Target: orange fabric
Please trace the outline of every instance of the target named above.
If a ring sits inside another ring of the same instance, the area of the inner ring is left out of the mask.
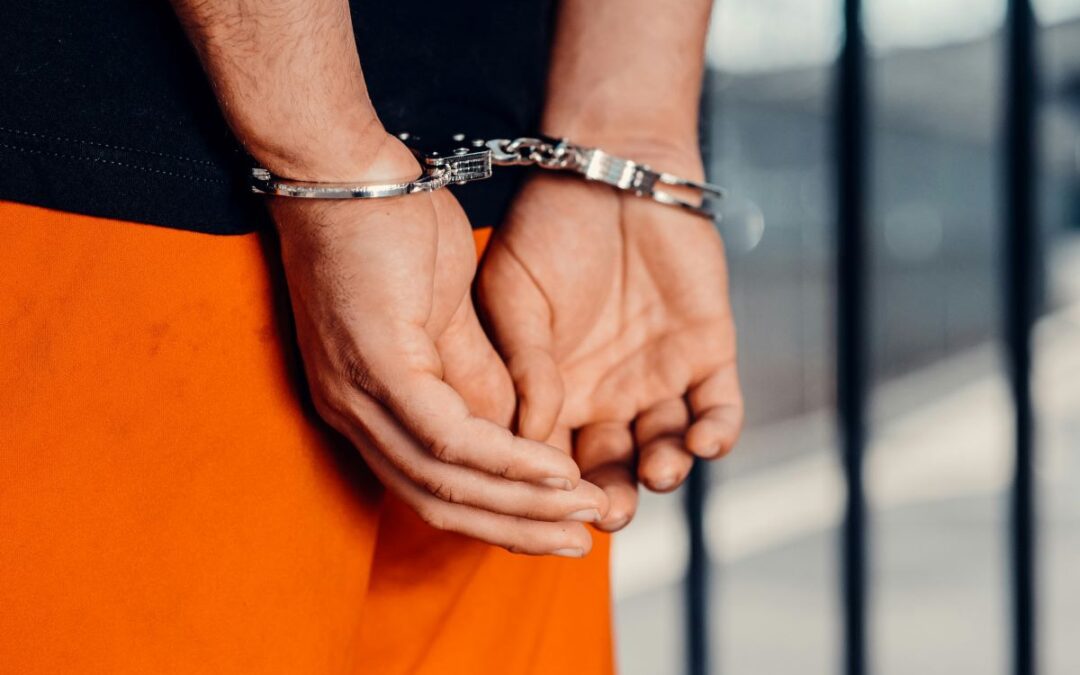
[[[474,243],[475,243],[478,256],[482,255],[490,239],[492,232],[492,228],[473,229]]]
[[[271,244],[256,236],[222,237],[102,220],[0,201],[0,671],[16,673],[611,673],[607,537],[598,534],[594,552],[583,561],[523,557],[429,528],[379,488],[353,452],[318,422],[304,400],[284,302],[284,287]]]

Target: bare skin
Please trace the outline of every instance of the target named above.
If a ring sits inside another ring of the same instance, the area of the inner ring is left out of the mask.
[[[572,433],[574,453],[584,476],[606,490],[612,506],[600,527],[614,531],[628,524],[636,509],[638,480],[656,491],[672,491],[686,478],[695,457],[716,458],[729,452],[742,427],[743,407],[735,363],[735,335],[729,302],[723,245],[713,225],[704,219],[602,187],[550,175],[537,175],[529,181],[486,252],[478,293],[498,346],[512,373],[519,400],[518,427],[523,436],[569,446]],[[697,0],[660,7],[648,0],[611,3],[565,0],[561,6],[543,131],[648,163],[657,168],[700,180],[703,173],[697,136],[697,110],[703,66],[704,38],[711,1]]]
[[[566,453],[545,443],[514,436],[506,427],[513,409],[513,389],[505,369],[480,327],[469,295],[476,264],[468,220],[449,192],[384,200],[337,202],[273,199],[270,209],[278,230],[301,350],[313,400],[325,420],[353,442],[381,481],[435,527],[465,534],[522,553],[582,556],[592,547],[584,523],[599,520],[608,510],[607,494],[581,478],[579,469]],[[231,127],[254,158],[276,174],[312,181],[383,181],[416,176],[419,168],[409,152],[382,129],[368,99],[345,0],[174,0],[174,4],[202,59]]]
[[[626,525],[635,511],[637,480],[657,491],[672,491],[686,478],[695,456],[712,459],[725,455],[734,444],[742,425],[742,404],[735,363],[735,335],[727,294],[722,242],[710,222],[644,201],[553,177],[538,177],[525,188],[505,226],[490,245],[482,272],[481,297],[517,385],[520,399],[519,427],[524,435],[563,444],[575,430],[574,454],[585,477],[607,490],[612,507],[601,527],[614,530]],[[567,251],[589,252],[568,258]]]
[[[383,482],[431,524],[521,552],[580,556],[592,545],[583,521],[616,530],[630,520],[636,503],[636,475],[654,489],[672,489],[684,478],[694,455],[713,456],[727,452],[739,432],[742,405],[734,369],[734,333],[726,297],[726,272],[720,240],[708,224],[656,205],[548,177],[529,183],[489,255],[480,290],[510,374],[480,329],[468,290],[476,265],[467,220],[449,193],[364,202],[271,201],[313,400],[326,420],[354,443]],[[418,166],[403,146],[384,132],[368,99],[345,0],[174,0],[233,130],[255,159],[278,175],[313,181],[387,181],[416,175]],[[694,177],[700,174],[695,127],[708,1],[694,0],[658,9],[650,0],[609,3],[563,0],[544,129]],[[517,391],[520,437],[507,431]],[[575,463],[565,451],[575,430]]]

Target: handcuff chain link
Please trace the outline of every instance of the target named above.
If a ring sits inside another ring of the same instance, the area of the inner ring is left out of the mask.
[[[583,153],[581,148],[565,141],[553,142],[544,139],[532,137],[520,137],[515,139],[494,139],[487,144],[493,153],[493,161],[497,164],[520,165],[536,165],[542,168],[554,170],[562,170],[579,166],[583,163]]]

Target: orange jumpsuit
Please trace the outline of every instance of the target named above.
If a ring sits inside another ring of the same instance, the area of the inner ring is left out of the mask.
[[[0,673],[217,673],[360,674],[609,673],[613,671],[607,537],[597,532],[595,550],[583,560],[516,556],[478,542],[430,529],[377,485],[355,453],[318,421],[303,397],[298,358],[289,333],[283,280],[271,247],[258,234],[226,237],[111,221],[0,201]]]

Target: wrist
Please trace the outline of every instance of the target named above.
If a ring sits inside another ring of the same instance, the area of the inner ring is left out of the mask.
[[[676,86],[645,87],[639,82],[616,76],[600,82],[552,81],[541,121],[542,130],[546,133],[558,132],[583,144],[592,144],[594,140],[613,140],[630,139],[637,143],[648,144],[648,139],[660,139],[665,147],[696,153],[698,145],[699,89]]]
[[[543,134],[555,138],[565,138],[578,145],[600,149],[609,154],[646,165],[657,171],[672,173],[684,178],[701,181],[704,177],[704,170],[698,133],[666,130],[663,126],[651,127],[636,125],[611,125],[603,128],[570,124],[563,125],[551,124],[542,128]]]
[[[340,182],[372,179],[379,180],[402,176],[380,176],[377,164],[388,142],[399,142],[387,133],[373,111],[360,109],[332,116],[326,115],[308,124],[285,123],[277,124],[272,116],[260,120],[258,125],[235,125],[238,137],[247,151],[258,164],[275,174],[293,179],[317,182]]]
[[[284,237],[299,234],[306,237],[314,232],[331,233],[339,228],[335,226],[345,223],[353,232],[368,216],[386,211],[389,202],[399,199],[361,199],[327,200],[268,196],[266,202],[278,230]],[[362,161],[354,162],[352,167],[325,182],[354,182],[383,183],[413,180],[421,171],[418,159],[397,137],[384,133],[379,138],[370,140],[364,151],[366,155]],[[296,166],[300,180],[308,180],[309,165]],[[336,214],[348,214],[345,218]]]
[[[665,108],[660,110],[656,106],[636,105],[622,101],[598,102],[590,105],[580,104],[569,106],[547,107],[541,119],[541,131],[550,135],[555,132],[587,144],[593,139],[636,139],[642,142],[646,139],[664,139],[665,145],[685,149],[696,149],[698,145],[698,114],[695,106],[692,114]]]
[[[644,103],[627,97],[619,99],[604,98],[594,95],[590,101],[587,97],[575,98],[573,104],[554,102],[548,105],[541,120],[541,133],[554,138],[566,138],[579,145],[601,148],[608,153],[650,165],[655,169],[679,174],[691,179],[700,179],[702,172],[701,152],[697,126],[698,122],[697,104],[670,106]]]

